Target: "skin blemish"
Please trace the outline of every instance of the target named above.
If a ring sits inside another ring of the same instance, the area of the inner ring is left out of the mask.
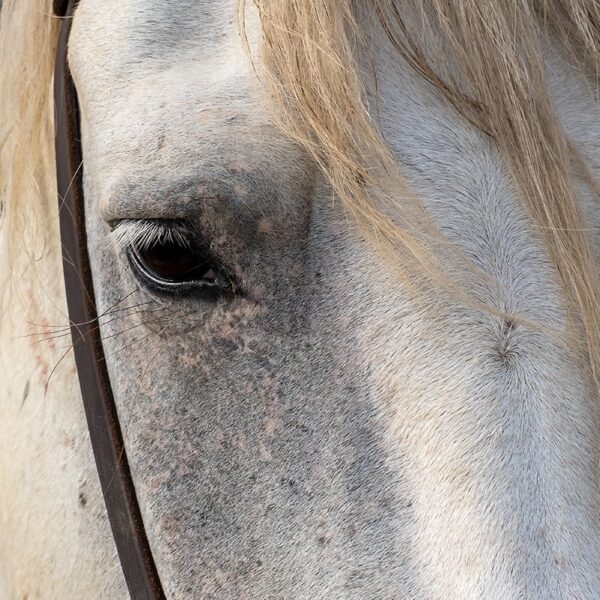
[[[273,231],[273,225],[271,219],[263,216],[258,220],[257,227],[257,233],[262,234],[267,234]]]
[[[165,142],[166,136],[164,133],[160,133],[157,140],[157,150],[159,150],[163,148]]]
[[[226,163],[224,167],[233,174],[245,174],[250,173],[252,169],[251,165],[247,162],[240,160],[235,160]]]
[[[165,533],[170,534],[176,534],[179,528],[179,524],[176,518],[171,515],[166,515],[161,521],[162,528]]]
[[[30,387],[30,380],[27,380],[24,390],[21,403],[21,407],[22,409],[29,395]]]
[[[262,460],[267,462],[272,460],[272,456],[271,452],[267,446],[263,443],[261,441],[259,448],[259,455],[261,459]]]
[[[271,436],[277,431],[281,429],[283,425],[282,419],[277,417],[268,417],[265,421],[265,425],[264,430],[267,435]]]
[[[326,530],[326,524],[324,520],[321,520],[317,529],[317,538],[318,542],[322,545],[327,545],[331,539]]]
[[[239,198],[244,198],[248,196],[248,188],[244,185],[240,184],[236,184],[233,188],[233,191],[235,195]]]

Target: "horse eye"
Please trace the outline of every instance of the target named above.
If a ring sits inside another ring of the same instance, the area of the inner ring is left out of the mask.
[[[226,276],[213,258],[206,252],[197,248],[184,246],[175,241],[163,240],[146,248],[130,247],[127,252],[132,269],[143,284],[157,291],[168,293],[191,293],[195,291],[224,291],[233,288],[231,279]]]

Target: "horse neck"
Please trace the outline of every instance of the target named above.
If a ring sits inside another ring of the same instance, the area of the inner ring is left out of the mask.
[[[71,597],[75,589],[81,597],[125,597],[124,588],[99,486],[77,383],[64,296],[56,219],[43,244],[32,240],[22,240],[18,260],[7,264],[7,252],[3,253],[2,273],[13,282],[10,297],[5,299],[0,337],[0,596],[4,598]],[[24,249],[40,248],[35,261]]]

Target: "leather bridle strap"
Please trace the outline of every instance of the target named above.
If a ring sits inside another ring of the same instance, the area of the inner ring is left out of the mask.
[[[95,302],[92,276],[88,252],[84,206],[82,155],[77,94],[67,63],[67,47],[73,12],[77,1],[55,1],[54,8],[56,16],[63,17],[56,57],[54,86],[55,104],[55,141],[60,230],[67,301],[76,366],[93,450],[110,523],[124,575],[131,597],[137,600],[150,600],[163,599],[164,595],[147,539],[124,446],[123,439],[105,360]]]

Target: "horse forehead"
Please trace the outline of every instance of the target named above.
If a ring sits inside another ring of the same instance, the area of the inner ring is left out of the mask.
[[[213,156],[221,160],[232,153],[233,139],[244,139],[264,123],[265,115],[256,105],[256,81],[240,40],[236,22],[236,0],[210,0],[165,2],[138,0],[101,3],[82,0],[75,15],[69,46],[69,61],[82,109],[82,128],[88,173],[97,175],[94,179],[102,189],[100,196],[106,196],[116,180],[147,177],[150,170],[157,175],[164,171],[167,180],[174,164],[197,168],[201,157]],[[257,28],[255,19],[249,18],[244,25],[251,41]]]
[[[76,12],[70,39],[69,59],[79,87],[80,83],[98,90],[106,85],[127,86],[147,74],[168,70],[176,65],[188,62],[193,63],[197,71],[203,67],[216,75],[220,72],[224,58],[233,54],[239,56],[241,47],[237,33],[236,0],[179,0],[172,2],[153,0],[126,0],[122,2],[111,0],[100,3],[89,0],[82,0]],[[246,25],[252,38],[253,24],[249,20]]]

